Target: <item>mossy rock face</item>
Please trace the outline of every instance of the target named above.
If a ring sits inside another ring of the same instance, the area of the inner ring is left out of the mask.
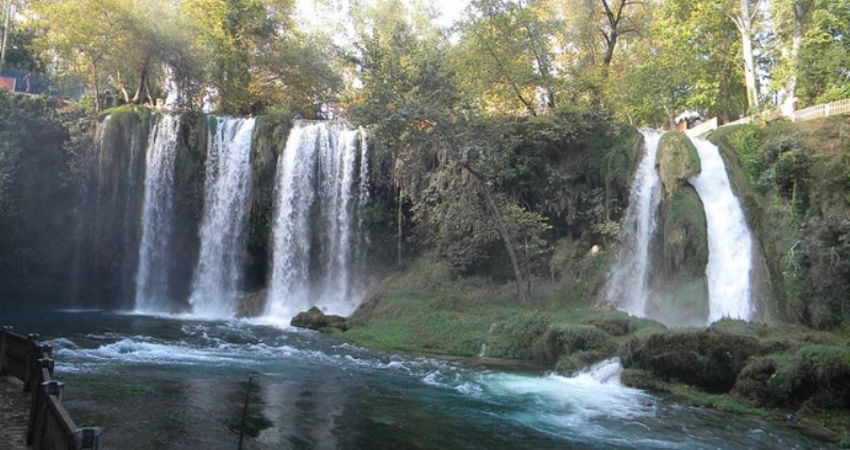
[[[664,192],[659,210],[658,227],[659,239],[652,250],[654,266],[651,276],[652,294],[647,310],[650,317],[672,326],[704,325],[708,320],[708,293],[705,271],[708,260],[708,247],[707,224],[703,204],[696,190],[688,183],[688,179],[701,172],[700,159],[694,146],[683,133],[672,132],[664,135],[660,141],[657,159]]]
[[[708,260],[708,249],[707,226],[703,204],[694,188],[688,185],[679,185],[671,195],[662,200],[660,224],[660,245],[656,246],[654,258],[656,265],[652,275],[653,296],[648,307],[648,315],[668,325],[678,326],[699,325],[707,324],[708,314],[708,291],[705,271]]]
[[[799,408],[804,405],[813,410],[843,409],[850,408],[850,349],[844,346],[804,345],[789,355],[775,355],[753,359],[740,373],[734,387],[735,394],[754,403],[766,406]]]
[[[578,353],[595,351],[601,354],[610,355],[614,352],[617,346],[613,337],[598,327],[590,325],[559,325],[550,326],[542,336],[535,341],[532,350],[535,360],[546,362],[555,362],[564,356],[570,356]]]
[[[206,114],[198,112],[189,112],[180,115],[175,161],[174,202],[174,218],[170,248],[172,265],[171,264],[170,293],[173,299],[187,299],[191,292],[191,285],[200,249],[200,240],[198,232],[203,215],[205,184],[205,168],[207,153],[207,143],[208,123]]]
[[[748,362],[749,358],[762,352],[761,342],[757,338],[739,334],[733,334],[712,327],[700,330],[682,330],[659,333],[632,339],[620,347],[619,354],[624,367],[644,370],[663,380],[674,380],[701,388],[711,392],[726,392],[734,386],[738,375]]]
[[[665,201],[662,210],[663,217],[662,236],[663,253],[662,264],[662,269],[669,273],[680,272],[681,276],[692,277],[700,277],[704,275],[708,259],[708,248],[707,225],[703,203],[694,188],[690,186],[681,186],[675,190],[669,201]]]
[[[259,289],[267,284],[267,275],[271,258],[269,246],[272,236],[275,180],[278,157],[283,151],[291,126],[291,120],[283,115],[278,114],[257,117],[252,138],[251,159],[251,195],[248,228],[248,245],[246,279],[248,289]]]
[[[680,132],[668,132],[661,138],[656,159],[662,184],[666,195],[671,196],[676,191],[677,187],[686,183],[689,178],[698,174],[701,170],[701,162],[696,149],[686,135]]]

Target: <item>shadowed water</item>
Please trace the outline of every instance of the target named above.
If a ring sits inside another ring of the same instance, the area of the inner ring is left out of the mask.
[[[678,405],[619,384],[617,361],[608,361],[573,377],[482,368],[471,364],[449,363],[422,357],[406,357],[365,350],[316,333],[284,330],[241,322],[212,322],[96,312],[56,313],[2,313],[0,317],[20,330],[39,329],[55,348],[57,378],[66,382],[66,405],[77,420],[105,427],[104,448],[234,449],[238,438],[232,425],[239,421],[249,375],[257,379],[250,414],[257,435],[248,439],[246,449],[308,448],[334,449],[426,448],[535,449],[566,448],[807,448],[821,445],[781,426]]]

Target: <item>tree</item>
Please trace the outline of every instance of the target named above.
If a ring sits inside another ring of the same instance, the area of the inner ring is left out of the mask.
[[[359,24],[360,74],[364,85],[350,101],[355,122],[373,127],[373,134],[393,156],[394,176],[399,187],[413,202],[417,223],[431,231],[428,235],[437,237],[432,243],[444,258],[459,267],[466,267],[485,256],[487,245],[495,240],[500,241],[509,257],[518,297],[527,302],[530,296],[529,268],[523,266],[525,253],[535,254],[528,217],[509,208],[510,202],[496,191],[486,144],[478,127],[473,126],[456,82],[440,30],[416,25],[416,11],[410,11],[396,0],[377,3],[375,13],[364,16],[376,19]],[[528,242],[528,248],[519,246],[518,239]]]
[[[604,68],[603,76],[607,77],[607,69],[611,64],[617,44],[621,36],[631,33],[635,33],[639,30],[633,25],[628,23],[627,11],[631,7],[644,2],[635,0],[600,0],[602,6],[606,26],[600,29],[605,45],[605,51],[602,63]]]
[[[751,7],[752,0],[738,0],[738,7],[736,13],[729,13],[729,16],[735,25],[741,38],[743,63],[748,102],[750,110],[757,110],[760,104],[759,99],[753,50],[753,23],[759,12],[761,0],[757,0]],[[721,4],[722,7],[726,6]]]
[[[796,70],[797,78],[796,92],[804,106],[837,100],[850,97],[850,73],[846,70],[850,65],[850,42],[847,38],[850,34],[850,0],[814,0],[807,16]]]
[[[205,64],[206,80],[217,93],[220,110],[235,113],[258,113],[273,106],[282,107],[309,117],[315,116],[321,104],[332,101],[340,85],[340,78],[331,68],[324,42],[307,36],[298,30],[293,19],[294,0],[185,0],[182,5],[182,11],[188,17],[195,35],[195,45],[202,54],[210,55]]]
[[[784,90],[784,100],[782,104],[783,115],[789,116],[795,111],[797,99],[796,95],[798,78],[799,57],[806,29],[807,18],[814,4],[813,0],[793,0],[782,2],[773,2],[773,21],[775,25],[776,34],[782,48],[782,56],[780,65],[775,72],[777,80],[781,83]]]
[[[191,38],[179,12],[169,0],[84,0],[80,1],[60,0],[33,0],[30,5],[33,13],[28,24],[38,31],[33,44],[43,60],[50,61],[54,72],[79,76],[86,80],[94,95],[95,108],[99,110],[103,105],[102,93],[110,88],[121,92],[124,103],[141,103],[144,99],[153,104],[153,97],[160,93],[169,75],[179,78],[177,84],[188,85],[196,76],[194,72],[197,56],[190,53]]]
[[[478,0],[471,3],[467,18],[460,26],[461,38],[454,57],[459,84],[476,107],[491,112],[500,111],[511,112],[522,111],[529,115],[537,115],[542,106],[555,107],[558,81],[554,72],[551,44],[551,23],[542,19],[542,2],[536,1]]]

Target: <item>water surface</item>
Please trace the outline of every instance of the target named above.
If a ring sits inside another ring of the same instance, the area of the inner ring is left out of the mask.
[[[221,322],[198,321],[187,318],[139,316],[96,311],[36,313],[0,312],[0,321],[14,325],[21,332],[39,330],[55,349],[56,376],[66,383],[66,406],[80,424],[103,426],[106,449],[235,449],[248,378],[256,379],[247,423],[256,436],[247,438],[245,448],[258,449],[383,449],[468,448],[472,449],[627,448],[808,448],[824,446],[776,423],[768,423],[677,404],[619,384],[616,364],[610,363],[570,378],[544,373],[515,372],[370,351],[312,332],[287,330],[237,321]]]

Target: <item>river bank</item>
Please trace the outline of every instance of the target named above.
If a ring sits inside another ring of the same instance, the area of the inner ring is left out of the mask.
[[[622,383],[674,398],[678,402],[766,420],[795,427],[824,441],[847,447],[850,417],[847,413],[850,366],[850,341],[845,331],[826,332],[792,324],[770,325],[723,319],[709,327],[669,329],[658,322],[636,318],[616,310],[588,307],[582,298],[595,290],[593,283],[577,282],[574,290],[543,281],[532,306],[514,302],[510,285],[479,278],[454,278],[441,271],[439,264],[424,258],[388,278],[347,322],[348,331],[328,330],[330,334],[360,346],[406,354],[422,354],[440,358],[461,358],[472,365],[488,358],[530,364],[568,376],[607,358],[618,356],[624,368]],[[573,296],[557,297],[556,292],[574,292]]]

